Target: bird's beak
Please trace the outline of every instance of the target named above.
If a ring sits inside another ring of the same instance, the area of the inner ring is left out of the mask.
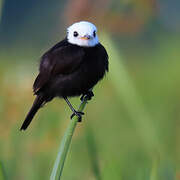
[[[92,38],[91,37],[90,35],[86,35],[80,38],[80,39],[84,40],[88,40]]]

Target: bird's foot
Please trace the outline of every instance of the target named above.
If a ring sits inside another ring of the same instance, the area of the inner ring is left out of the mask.
[[[91,91],[86,92],[88,93],[82,95],[80,99],[82,101],[87,100],[91,100],[94,95],[95,94]]]
[[[80,111],[76,111],[72,113],[74,114],[71,115],[71,119],[75,116],[79,117],[78,118],[78,122],[81,122],[82,120],[82,115],[84,115],[84,113]]]

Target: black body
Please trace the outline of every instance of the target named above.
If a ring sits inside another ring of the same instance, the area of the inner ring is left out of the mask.
[[[76,45],[70,44],[66,39],[58,43],[43,55],[40,63],[39,74],[36,79],[33,86],[34,94],[37,96],[30,111],[27,116],[20,130],[24,130],[27,128],[35,114],[42,105],[51,100],[55,97],[67,97],[80,96],[81,94],[85,94],[101,79],[102,79],[108,69],[108,56],[106,51],[104,47],[100,43],[93,47],[81,47]]]

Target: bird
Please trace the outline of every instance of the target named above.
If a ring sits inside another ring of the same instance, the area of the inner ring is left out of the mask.
[[[93,23],[86,21],[79,21],[81,22],[76,22],[68,27],[66,35],[64,39],[56,44],[42,55],[40,61],[39,69],[39,73],[36,78],[33,85],[33,92],[36,97],[31,108],[26,117],[20,129],[21,130],[26,130],[35,115],[39,109],[56,97],[63,98],[71,109],[73,113],[71,116],[71,119],[74,115],[78,116],[78,120],[81,121],[81,116],[85,113],[76,111],[73,107],[68,98],[71,97],[81,96],[81,101],[85,96],[89,101],[94,95],[92,89],[105,75],[108,70],[108,56],[107,52],[105,48],[99,41],[97,33],[97,28]]]

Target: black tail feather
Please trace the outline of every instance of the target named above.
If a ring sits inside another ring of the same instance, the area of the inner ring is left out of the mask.
[[[26,130],[27,126],[28,127],[36,113],[44,102],[44,100],[43,96],[39,95],[38,95],[34,101],[34,102],[24,121],[20,129],[21,130]]]

